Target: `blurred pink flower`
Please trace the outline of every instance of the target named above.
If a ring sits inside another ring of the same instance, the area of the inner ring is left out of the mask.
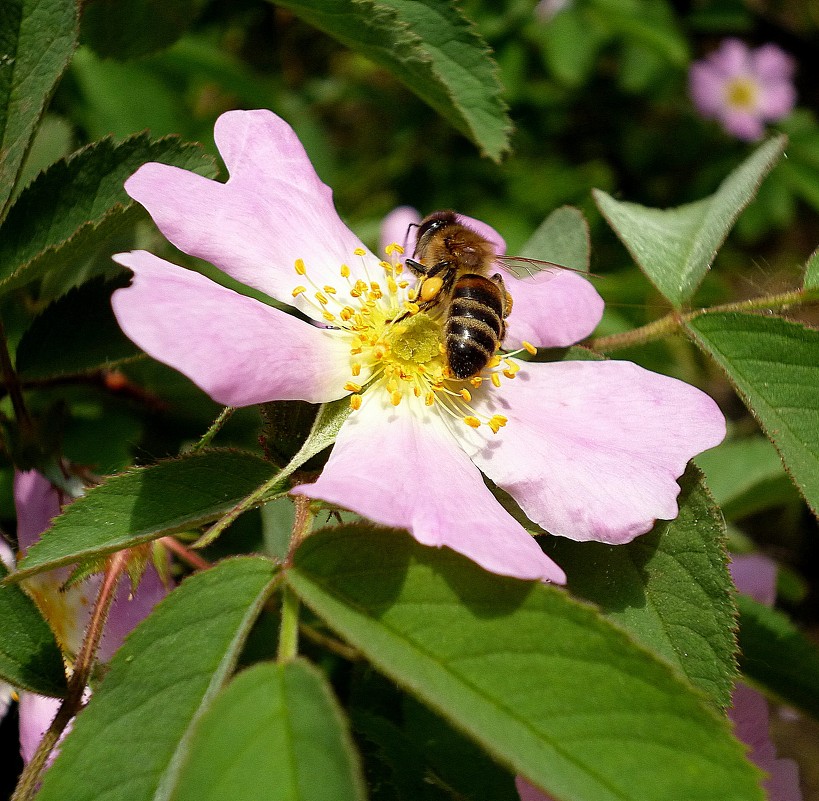
[[[95,576],[66,589],[62,588],[71,573],[71,568],[60,568],[44,573],[38,574],[22,582],[22,586],[37,604],[53,631],[60,647],[69,659],[76,655],[81,645],[102,577]],[[36,471],[14,472],[14,496],[18,522],[18,547],[23,555],[38,540],[64,505],[73,499]],[[136,593],[131,592],[130,580],[126,576],[121,579],[108,618],[98,652],[98,659],[104,662],[110,660],[128,632],[147,615],[167,591],[154,566],[149,563]],[[20,742],[23,759],[28,763],[59,708],[60,700],[23,691],[19,693]],[[6,545],[0,552],[0,556],[11,570],[14,566],[14,559]]]
[[[237,280],[295,308],[320,326],[235,292],[142,250],[114,257],[135,273],[132,285],[113,294],[113,309],[124,332],[150,355],[181,371],[218,402],[236,407],[288,398],[323,403],[347,397],[354,411],[344,423],[318,482],[297,487],[294,492],[350,509],[382,525],[408,529],[423,545],[451,547],[494,573],[563,583],[565,577],[525,528],[502,508],[485,484],[482,473],[508,492],[531,519],[552,533],[576,539],[623,543],[649,530],[656,519],[677,516],[678,478],[692,456],[720,442],[725,421],[712,399],[682,382],[618,361],[531,363],[506,356],[477,379],[458,381],[446,375],[440,349],[440,323],[413,308],[396,247],[379,259],[337,217],[330,189],[321,182],[291,127],[268,110],[226,112],[216,123],[215,140],[231,177],[223,184],[175,167],[154,163],[143,165],[126,183],[126,191],[147,209],[164,235],[183,252],[207,260]],[[515,303],[504,346],[515,347],[525,339],[539,347],[565,347],[590,334],[601,317],[603,302],[589,281],[565,271],[522,281],[503,275]],[[485,224],[463,217],[503,252],[504,241]]]
[[[796,93],[793,80],[795,64],[792,58],[774,44],[767,44],[753,50],[739,40],[731,38],[723,41],[718,49],[704,59],[692,63],[689,74],[689,91],[699,113],[706,118],[718,120],[728,134],[745,141],[757,140],[763,135],[765,123],[778,120],[788,115],[796,103]]]

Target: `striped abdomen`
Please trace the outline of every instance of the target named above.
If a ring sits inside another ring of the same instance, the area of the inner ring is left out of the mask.
[[[444,328],[444,345],[449,369],[456,378],[467,379],[479,374],[494,354],[501,342],[505,333],[504,319],[508,313],[505,289],[499,275],[495,281],[474,273],[462,276],[456,281],[452,291],[447,319]]]

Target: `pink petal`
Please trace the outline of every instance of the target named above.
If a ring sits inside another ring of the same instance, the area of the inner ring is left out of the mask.
[[[796,65],[794,59],[775,44],[769,43],[756,49],[751,55],[752,68],[755,74],[766,82],[779,80],[790,81],[793,76]]]
[[[764,84],[758,102],[759,112],[762,117],[770,121],[774,121],[785,117],[792,111],[796,103],[796,89],[790,82],[776,81]]]
[[[108,662],[122,643],[126,635],[136,627],[168,593],[168,589],[163,583],[154,565],[149,563],[135,593],[132,594],[130,578],[126,576],[122,577],[117,588],[117,593],[108,616],[98,653],[98,660]]]
[[[19,704],[20,749],[23,760],[27,764],[31,759],[44,734],[51,724],[61,704],[60,699],[46,697],[30,692],[21,692]]]
[[[523,579],[538,579],[564,584],[566,576],[541,550],[535,539],[502,508],[486,487],[478,470],[460,449],[442,421],[421,404],[416,408],[404,401],[397,407],[389,406],[384,393],[375,390],[366,394],[361,409],[350,417],[342,428],[329,460],[316,483],[297,487],[293,492],[329,502],[356,512],[381,525],[407,529],[421,544],[439,547],[446,546],[468,557],[489,571]],[[415,491],[408,491],[406,477],[411,475]]]
[[[761,138],[764,132],[764,127],[758,115],[758,111],[753,113],[737,109],[727,107],[720,116],[720,121],[725,131],[735,137],[743,141],[755,141]]]
[[[709,118],[717,116],[725,105],[724,90],[726,80],[721,73],[706,62],[696,62],[691,67],[689,73],[689,92],[696,108],[701,115]]]
[[[729,710],[729,716],[733,722],[736,736],[750,747],[749,758],[769,775],[763,783],[769,801],[802,801],[803,796],[799,784],[798,768],[794,760],[778,758],[769,733],[769,715],[767,702],[761,694],[742,683],[737,683],[733,695],[733,708]]]
[[[1,680],[0,681],[0,720],[1,722],[7,713],[11,703],[13,689],[11,685]]]
[[[467,226],[494,245],[495,251],[498,255],[502,255],[506,253],[506,242],[494,228],[483,221],[458,213],[457,218],[460,223]]]
[[[225,185],[168,165],[150,163],[143,166],[125,183],[126,192],[146,208],[164,235],[182,251],[206,260],[243,283],[256,288],[285,303],[294,304],[309,314],[315,314],[302,298],[294,301],[290,291],[301,281],[294,271],[295,259],[304,259],[311,278],[319,285],[338,285],[340,264],[348,262],[355,271],[360,261],[353,251],[364,246],[342,222],[335,209],[330,188],[320,181],[295,133],[286,122],[268,110],[229,111],[216,120],[215,141],[231,175]]]
[[[592,333],[602,317],[604,301],[590,282],[576,273],[564,270],[542,271],[531,277],[519,279],[505,270],[501,270],[507,290],[513,297],[513,309],[509,318],[504,347],[508,349],[520,348],[523,339],[539,347],[566,347],[579,341]]]
[[[656,519],[673,519],[677,514],[678,479],[693,456],[719,443],[725,435],[725,421],[713,399],[683,382],[645,370],[629,362],[596,362],[524,363],[516,378],[495,391],[486,384],[473,397],[473,407],[484,415],[503,414],[509,422],[497,435],[463,426],[453,429],[477,466],[519,503],[528,517],[554,534],[577,540],[594,540],[615,544],[626,542],[651,529]]]
[[[728,38],[723,41],[718,49],[708,57],[707,61],[723,75],[728,78],[750,73],[752,69],[750,49],[744,42],[735,38]]]
[[[772,607],[776,597],[776,587],[777,565],[773,560],[761,554],[746,554],[744,555],[733,555],[730,565],[731,574],[738,591],[751,597],[758,602]]]
[[[274,400],[298,399],[319,403],[339,398],[349,393],[342,387],[350,378],[349,348],[336,331],[320,329],[281,311],[227,289],[194,272],[181,268],[144,251],[116,255],[115,261],[133,270],[135,275],[132,286],[115,291],[111,302],[119,323],[126,335],[150,355],[182,372],[220,404],[242,406]]]
[[[422,218],[420,214],[415,208],[408,206],[399,206],[391,211],[383,220],[381,226],[379,244],[379,256],[384,256],[386,246],[395,243],[401,245],[404,249],[406,255],[411,256],[414,250],[416,239],[416,229],[409,227],[419,224]]]
[[[19,549],[24,552],[39,539],[41,534],[50,526],[51,520],[60,513],[61,499],[59,491],[41,474],[34,470],[25,472],[14,471],[14,496],[18,519],[17,532]]]
[[[518,775],[515,779],[515,784],[521,801],[553,801],[552,797],[547,795],[532,785],[525,779]]]
[[[0,535],[0,562],[10,571],[15,569],[16,561],[14,554],[11,548],[4,538]]]

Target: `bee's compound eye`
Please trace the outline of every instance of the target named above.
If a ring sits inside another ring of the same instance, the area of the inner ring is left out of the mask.
[[[424,302],[428,302],[434,299],[440,291],[443,285],[443,280],[439,277],[435,276],[424,280],[420,290],[420,299]]]

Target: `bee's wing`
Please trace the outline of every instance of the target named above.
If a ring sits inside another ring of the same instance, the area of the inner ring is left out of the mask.
[[[520,280],[536,278],[542,282],[545,276],[558,274],[562,271],[576,272],[586,277],[600,277],[583,270],[573,268],[543,260],[519,256],[502,255],[496,257],[495,261],[514,277]]]

